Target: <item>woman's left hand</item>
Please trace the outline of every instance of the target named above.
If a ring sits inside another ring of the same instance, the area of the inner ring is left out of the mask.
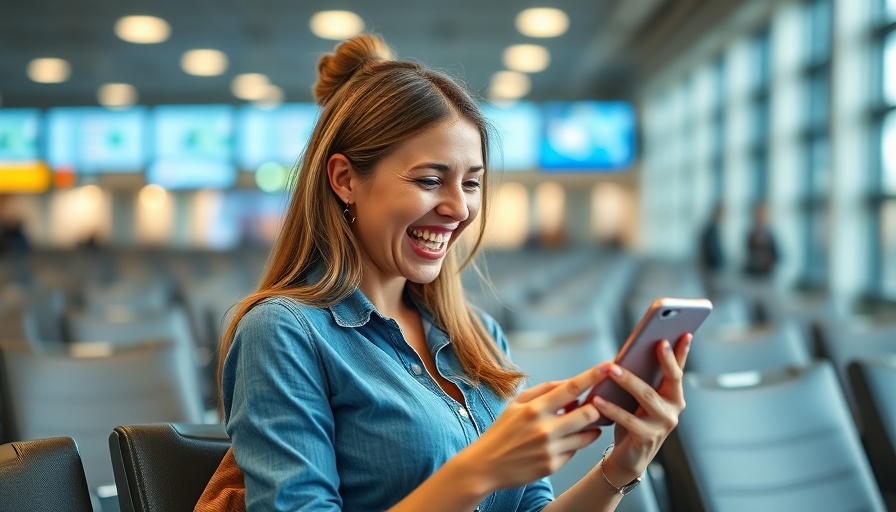
[[[682,378],[688,352],[692,338],[692,334],[685,334],[678,340],[674,353],[668,341],[664,340],[657,344],[657,355],[663,374],[662,382],[656,390],[642,380],[616,365],[607,375],[638,400],[640,406],[634,415],[611,403],[604,401],[597,406],[601,414],[615,421],[615,447],[603,462],[602,470],[607,478],[617,486],[622,486],[632,481],[644,472],[671,431],[677,426],[679,416],[685,407]]]

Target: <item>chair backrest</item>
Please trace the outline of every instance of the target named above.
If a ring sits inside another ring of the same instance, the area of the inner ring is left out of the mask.
[[[765,374],[753,373],[727,374],[711,377],[685,374],[684,391],[688,405],[680,418],[679,424],[662,448],[662,458],[676,510],[735,512],[810,510],[816,512],[852,510],[883,511],[884,505],[832,366],[829,361],[818,361],[808,366]]]
[[[154,342],[136,346],[118,347],[100,344],[74,344],[69,351],[37,353],[20,344],[0,343],[0,400],[3,406],[4,431],[13,441],[70,435],[78,443],[90,489],[95,490],[114,481],[108,457],[107,437],[114,425],[166,421],[200,422],[203,414],[200,393],[195,373],[191,374],[182,360],[184,354],[169,342]]]
[[[847,373],[847,367],[852,361],[860,358],[884,355],[896,355],[896,324],[870,325],[855,325],[840,323],[824,325],[821,330],[820,342],[823,355],[833,361],[842,385],[846,394],[847,401],[852,409],[861,432],[864,428],[857,410],[854,395]]]
[[[863,436],[867,453],[873,469],[883,492],[896,498],[896,402],[893,398],[893,393],[896,388],[896,355],[887,357],[865,358],[853,361],[848,367],[848,375],[855,397],[856,405],[864,427]]]
[[[209,425],[161,423],[116,427],[108,438],[121,512],[157,512],[193,509],[230,445],[230,441],[221,425]]]
[[[49,510],[63,512],[89,512],[93,509],[78,449],[73,439],[69,437],[60,437],[30,441],[14,442],[0,445],[0,512],[17,512],[27,510]]]
[[[702,329],[697,332],[688,359],[687,370],[702,374],[716,374],[749,371],[765,372],[791,366],[803,366],[809,364],[813,358],[808,343],[803,337],[799,325],[788,322],[783,324],[758,326],[746,329]]]

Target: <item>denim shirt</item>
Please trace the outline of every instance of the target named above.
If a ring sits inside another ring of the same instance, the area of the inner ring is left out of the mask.
[[[479,437],[492,424],[507,404],[486,385],[473,385],[465,373],[446,333],[435,325],[429,311],[418,305],[427,330],[426,341],[439,372],[463,392],[466,408],[444,392],[431,377],[413,348],[406,342],[397,322],[381,315],[359,289],[331,308],[310,307],[284,297],[268,299],[255,306],[241,319],[224,365],[223,380],[226,429],[232,440],[235,458],[245,477],[248,511],[305,510],[309,511],[344,510],[351,512],[384,511],[408,495],[448,460]],[[486,498],[478,509],[483,512],[540,511],[554,496],[546,478],[523,487],[499,490]],[[508,350],[505,336],[493,319],[482,313],[483,321],[502,350]]]

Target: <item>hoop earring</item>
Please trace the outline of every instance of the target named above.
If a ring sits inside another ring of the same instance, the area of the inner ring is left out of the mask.
[[[355,216],[351,216],[348,206],[346,206],[342,213],[344,218],[347,223],[351,225],[355,222],[356,218]]]

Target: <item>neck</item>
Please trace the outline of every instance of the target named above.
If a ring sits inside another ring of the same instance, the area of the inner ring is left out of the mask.
[[[372,277],[370,272],[364,272],[360,285],[360,289],[367,298],[382,315],[391,318],[398,318],[403,310],[408,309],[403,299],[407,279],[401,277],[397,277],[383,280]]]

